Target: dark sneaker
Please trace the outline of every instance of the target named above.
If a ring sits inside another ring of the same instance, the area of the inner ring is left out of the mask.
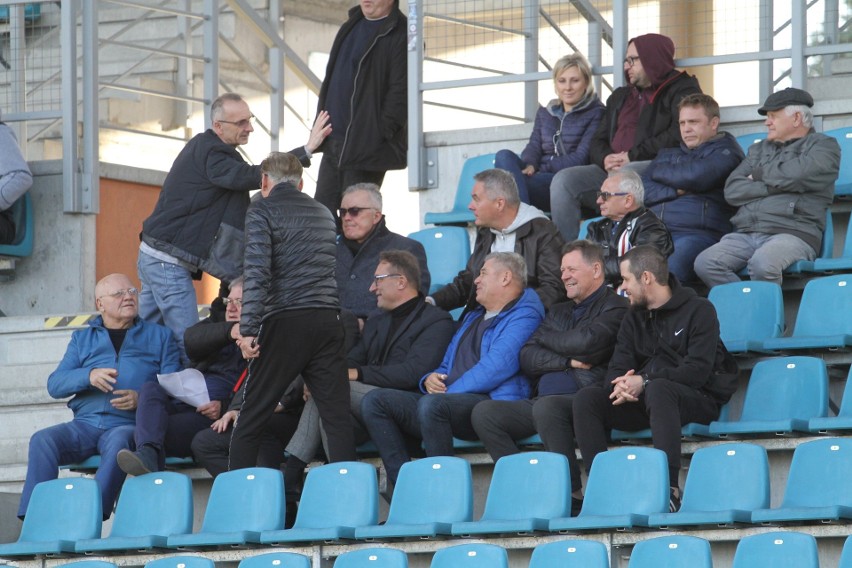
[[[681,506],[681,499],[678,488],[671,487],[670,490],[670,498],[669,509],[671,513],[677,513]]]
[[[117,462],[120,469],[129,475],[138,476],[153,472],[158,471],[156,451],[148,447],[143,447],[135,452],[125,449],[119,451],[117,455]]]
[[[571,497],[571,517],[577,517],[582,509],[583,503],[583,499],[581,498]]]

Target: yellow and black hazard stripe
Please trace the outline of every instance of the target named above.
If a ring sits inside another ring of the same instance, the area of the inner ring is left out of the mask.
[[[53,329],[77,327],[81,327],[86,325],[98,315],[97,313],[92,313],[88,314],[81,314],[61,316],[54,316],[46,317],[44,321],[44,329]],[[198,305],[198,311],[199,319],[207,318],[210,314],[210,305]]]

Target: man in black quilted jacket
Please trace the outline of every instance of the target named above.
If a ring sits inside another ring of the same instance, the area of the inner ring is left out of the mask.
[[[301,374],[314,399],[328,438],[328,461],[355,460],[354,436],[349,409],[349,388],[343,350],[344,332],[341,320],[335,276],[336,225],[330,211],[312,198],[302,193],[302,168],[297,157],[291,154],[273,152],[261,165],[262,176],[261,189],[264,198],[250,204],[246,217],[243,306],[238,344],[250,363],[241,413],[232,434],[229,470],[255,466],[263,429],[289,384]]]

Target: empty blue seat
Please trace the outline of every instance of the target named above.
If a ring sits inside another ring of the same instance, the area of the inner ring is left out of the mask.
[[[455,522],[450,531],[455,535],[464,535],[506,533],[527,533],[538,530],[547,530],[549,519],[570,515],[571,493],[571,482],[568,462],[564,455],[548,452],[525,452],[501,457],[495,465],[482,517],[477,522]]]
[[[528,568],[609,568],[609,556],[605,545],[601,542],[586,540],[574,539],[547,543],[538,545],[534,548]]]
[[[171,548],[221,546],[228,545],[233,546],[259,542],[261,531],[280,529],[284,527],[285,506],[283,474],[278,470],[258,467],[234,470],[220,474],[215,478],[208,501],[200,533],[172,535],[167,539],[167,546]]]
[[[310,558],[301,554],[286,552],[277,552],[273,553],[263,554],[244,558],[239,564],[238,568],[311,568],[311,562]]]
[[[846,538],[846,540],[843,547],[839,563],[837,568],[852,568],[852,536]]]
[[[844,127],[823,132],[826,135],[835,138],[840,146],[841,150],[841,158],[839,176],[835,183],[835,196],[847,196],[852,195],[852,128]]]
[[[634,545],[627,568],[713,568],[711,549],[708,541],[697,537],[681,535],[677,536],[665,536],[641,541]]]
[[[834,272],[845,272],[852,271],[852,222],[848,222],[843,248],[839,257],[821,257],[814,260],[806,270],[810,272],[821,272],[825,273]]]
[[[772,532],[744,537],[738,544],[733,561],[732,568],[750,568],[761,567],[784,568],[820,568],[819,563],[816,539],[810,535],[791,531],[789,532]]]
[[[122,487],[109,537],[101,539],[87,539],[78,541],[75,548],[77,552],[86,552],[120,550],[139,550],[157,547],[166,547],[168,535],[192,533],[193,515],[192,487],[189,476],[173,472],[156,472],[140,476],[127,478]]]
[[[762,509],[754,511],[752,515],[752,522],[763,523],[815,521],[826,522],[852,518],[852,438],[825,438],[800,444],[794,451],[783,499],[780,507],[775,509]]]
[[[34,215],[31,195],[28,191],[14,203],[11,208],[11,213],[16,229],[16,234],[12,244],[0,245],[0,256],[21,257],[31,256],[34,243]]]
[[[434,555],[429,568],[508,568],[508,556],[506,550],[499,546],[491,544],[465,544],[439,549]]]
[[[832,259],[834,246],[834,231],[831,211],[829,208],[826,212],[826,217],[820,249],[815,260],[811,261],[807,260],[799,260],[787,267],[784,271],[785,274],[798,274],[804,272],[813,272],[816,260],[827,260]]]
[[[97,560],[82,560],[80,561],[70,562],[62,565],[62,567],[79,568],[117,568],[116,564],[112,562]]]
[[[628,431],[612,429],[611,434],[611,440],[616,441],[650,440],[652,436],[651,428],[647,428],[636,431]],[[709,424],[691,423],[682,426],[681,432],[682,438],[710,437],[709,428]],[[731,406],[727,403],[720,408],[719,420],[724,421],[728,420]]]
[[[465,161],[459,178],[453,207],[451,211],[445,212],[427,212],[424,217],[424,224],[445,225],[466,225],[473,222],[475,218],[473,214],[468,208],[471,198],[472,191],[475,181],[473,176],[482,171],[494,168],[494,162],[495,154],[486,154],[469,158]]]
[[[828,407],[828,375],[824,361],[813,357],[783,357],[758,362],[753,369],[746,391],[741,418],[736,421],[715,421],[710,424],[709,433],[716,436],[771,434],[784,435],[796,432],[806,432],[810,418],[826,416]]]
[[[95,480],[90,478],[67,478],[47,481],[37,484],[33,490],[19,538],[15,543],[0,545],[0,557],[31,556],[39,554],[56,554],[74,551],[75,541],[82,539],[90,539],[99,537],[102,529],[102,500],[100,491]]]
[[[733,443],[699,449],[693,456],[689,466],[680,509],[677,513],[663,513],[650,515],[648,525],[654,527],[668,527],[713,524],[718,526],[751,522],[751,511],[768,507],[770,502],[770,489],[769,466],[766,450],[761,446],[744,443]]]
[[[431,278],[430,294],[435,292],[452,281],[460,271],[464,269],[471,254],[470,243],[466,228],[447,226],[426,229],[409,234],[409,237],[421,243],[425,248],[427,259],[427,264]]]
[[[401,468],[393,494],[386,524],[360,527],[355,530],[355,539],[383,539],[395,537],[433,537],[440,534],[449,534],[452,522],[471,521],[473,512],[473,489],[471,469],[468,461],[460,458],[443,456],[420,459],[406,463]]]
[[[569,532],[577,530],[624,528],[647,525],[649,515],[669,511],[669,480],[667,459],[664,452],[656,449],[640,447],[636,448],[617,448],[598,454],[593,461],[580,514],[576,517],[565,517],[551,520],[548,528],[552,531]],[[612,488],[629,488],[629,490],[615,490]]]
[[[199,556],[171,556],[150,561],[146,563],[144,568],[215,568],[215,563],[211,560],[207,558]]]
[[[261,535],[260,542],[267,544],[320,541],[326,542],[354,538],[356,527],[376,525],[378,520],[378,485],[375,467],[366,463],[354,462],[337,462],[309,469],[295,522],[291,529],[264,531]]]
[[[763,342],[768,339],[779,337],[784,333],[785,325],[783,299],[781,287],[775,283],[756,281],[743,281],[714,286],[709,293],[708,298],[715,307],[720,327],[720,335],[727,350],[732,353],[758,352],[763,350]]]
[[[753,144],[758,143],[766,139],[767,133],[765,132],[760,132],[758,133],[753,133],[741,135],[736,137],[737,141],[745,153],[747,154],[749,149]]]
[[[852,275],[836,275],[817,278],[807,283],[802,296],[792,336],[765,340],[763,345],[765,349],[781,351],[803,349],[841,349],[852,345],[852,318],[848,317],[852,310]]]
[[[407,555],[401,550],[389,548],[368,548],[344,553],[335,560],[334,568],[408,568],[408,563]]]
[[[811,432],[822,433],[826,433],[834,431],[852,430],[852,366],[847,376],[840,408],[836,416],[830,417],[825,416],[812,418],[809,420],[807,429]]]

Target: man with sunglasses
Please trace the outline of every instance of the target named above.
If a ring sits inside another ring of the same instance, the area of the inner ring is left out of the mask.
[[[153,212],[143,223],[137,269],[142,288],[139,300],[139,312],[143,319],[166,325],[173,331],[180,347],[184,364],[190,363],[183,346],[184,331],[198,321],[197,301],[192,281],[200,278],[203,271],[227,284],[242,272],[244,219],[250,200],[249,191],[260,189],[261,175],[259,166],[248,164],[236,148],[247,143],[253,128],[254,115],[240,95],[226,92],[211,104],[212,127],[191,139],[177,157],[164,183]],[[327,114],[321,113],[317,118],[306,145],[292,150],[305,166],[310,165],[311,154],[330,131]]]
[[[144,321],[138,317],[137,290],[126,275],[112,274],[100,280],[95,287],[95,304],[99,313],[86,328],[75,331],[64,356],[56,370],[48,377],[47,389],[51,397],[58,399],[70,398],[68,405],[74,415],[73,420],[35,432],[30,441],[27,473],[18,513],[19,519],[25,516],[31,494],[37,483],[57,478],[59,465],[75,463],[99,454],[102,460],[94,477],[101,491],[104,520],[110,516],[125,476],[115,461],[118,451],[132,446],[138,394],[145,384],[157,381],[156,374],[175,372],[180,369],[179,352],[172,334],[166,327]]]
[[[412,239],[392,232],[387,228],[382,209],[382,197],[378,186],[372,183],[358,183],[347,188],[343,195],[341,207],[338,211],[343,233],[338,237],[336,252],[337,265],[335,274],[342,308],[353,312],[358,319],[361,329],[368,317],[380,313],[375,296],[370,289],[374,270],[379,261],[380,254],[387,250],[406,250],[417,258],[421,275],[419,289],[424,295],[428,294],[431,280],[427,265],[426,253],[422,244]]]
[[[606,278],[608,284],[617,287],[621,281],[619,260],[627,251],[636,246],[646,244],[652,246],[668,257],[674,250],[671,234],[663,222],[651,210],[644,208],[644,188],[639,174],[629,170],[623,170],[609,176],[596,194],[596,202],[602,214],[606,218],[589,224],[588,231],[585,238],[603,247]]]

